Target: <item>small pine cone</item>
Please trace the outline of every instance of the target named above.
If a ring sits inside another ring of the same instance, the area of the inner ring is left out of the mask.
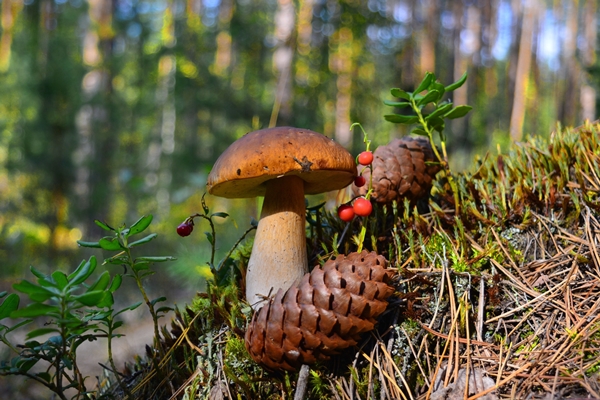
[[[324,360],[346,348],[357,344],[361,334],[373,329],[377,318],[387,307],[387,299],[395,290],[388,284],[394,272],[387,269],[387,260],[374,252],[363,251],[327,261],[322,267],[317,267],[310,273],[305,275],[300,282],[285,292],[281,289],[268,303],[255,313],[245,335],[245,344],[252,358],[258,363],[270,369],[296,370],[303,364],[311,364],[319,360]]]
[[[400,202],[405,198],[413,203],[429,194],[432,186],[432,180],[440,169],[440,165],[425,163],[436,161],[430,142],[426,139],[421,137],[405,137],[400,139],[395,139],[386,145],[380,146],[374,151],[373,170],[373,192],[372,197],[376,202],[384,204],[391,203],[395,200]],[[354,187],[355,194],[364,196],[368,189],[366,185],[360,188]],[[363,174],[368,183],[371,172],[369,168],[365,168]]]

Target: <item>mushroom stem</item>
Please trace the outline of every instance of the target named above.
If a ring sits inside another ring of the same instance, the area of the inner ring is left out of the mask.
[[[275,294],[279,288],[286,289],[299,280],[308,272],[308,265],[305,232],[305,216],[304,181],[298,177],[290,175],[268,181],[260,219],[255,237],[252,253],[248,263],[246,279],[246,299],[256,309],[261,308],[264,297]]]

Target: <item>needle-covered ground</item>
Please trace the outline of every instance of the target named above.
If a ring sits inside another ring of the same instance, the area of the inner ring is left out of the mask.
[[[375,207],[370,218],[355,218],[349,225],[319,206],[307,210],[307,240],[311,264],[321,264],[336,253],[347,254],[356,250],[355,239],[364,223],[367,228],[365,248],[385,256],[396,273],[394,280],[396,291],[375,330],[363,336],[360,342],[331,360],[311,366],[307,381],[306,399],[376,399],[549,398],[600,397],[600,125],[588,124],[576,129],[558,129],[547,141],[534,138],[514,145],[507,154],[486,156],[467,173],[454,175],[459,189],[458,205],[442,172],[438,176],[430,197],[412,208],[406,203]],[[166,357],[157,363],[148,361],[155,353],[149,347],[147,356],[130,363],[124,379],[135,398],[154,399],[232,398],[261,399],[293,398],[299,380],[296,372],[265,371],[251,360],[244,346],[244,333],[252,311],[240,298],[245,266],[251,243],[243,243],[223,265],[209,290],[192,301],[163,332]],[[121,398],[120,389],[108,380],[106,390]]]

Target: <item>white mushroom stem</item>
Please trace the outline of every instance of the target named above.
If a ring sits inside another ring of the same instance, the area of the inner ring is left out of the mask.
[[[305,232],[305,214],[304,181],[296,176],[286,176],[268,181],[260,219],[255,237],[252,253],[248,265],[246,279],[246,299],[256,310],[264,304],[261,300],[270,295],[274,295],[280,287],[285,290],[298,281],[308,272],[308,265]]]

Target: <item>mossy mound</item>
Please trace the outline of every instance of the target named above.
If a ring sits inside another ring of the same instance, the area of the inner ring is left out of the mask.
[[[465,393],[483,398],[541,398],[548,395],[561,397],[590,395],[600,399],[600,249],[600,125],[590,123],[576,129],[558,129],[547,141],[536,139],[514,145],[508,154],[477,161],[475,172],[455,175],[459,190],[458,205],[443,176],[437,179],[430,200],[411,208],[408,203],[376,208],[374,214],[364,221],[367,226],[365,248],[384,254],[398,271],[395,283],[397,290],[376,330],[364,336],[362,342],[329,362],[310,366],[306,399],[352,398],[411,399],[422,398],[462,398]],[[127,384],[135,398],[153,399],[232,398],[260,399],[291,398],[297,389],[298,373],[264,371],[248,358],[242,336],[252,310],[240,300],[240,290],[247,254],[240,254],[224,263],[232,273],[225,273],[174,320],[171,333],[164,330],[163,346],[169,351],[156,372],[153,363],[139,360],[128,369]],[[355,218],[348,229],[337,217],[318,207],[308,210],[308,243],[312,261],[321,262],[336,253],[356,251],[355,238],[364,222]]]

